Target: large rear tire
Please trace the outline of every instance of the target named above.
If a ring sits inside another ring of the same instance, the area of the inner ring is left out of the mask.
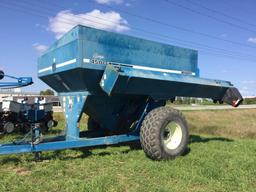
[[[187,147],[189,136],[188,127],[185,118],[180,111],[167,107],[158,107],[147,114],[142,124],[140,132],[140,139],[142,147],[144,151],[148,157],[154,160],[164,160],[173,159],[178,156],[183,154]]]

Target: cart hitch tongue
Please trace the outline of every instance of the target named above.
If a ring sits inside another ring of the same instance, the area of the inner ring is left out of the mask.
[[[225,93],[222,99],[222,101],[233,106],[233,107],[237,107],[242,103],[243,99],[240,93],[237,89],[238,88],[234,88],[235,87],[231,88],[228,88]]]

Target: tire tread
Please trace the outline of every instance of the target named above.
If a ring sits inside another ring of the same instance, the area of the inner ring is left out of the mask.
[[[159,135],[160,128],[166,120],[167,119],[169,115],[174,115],[180,118],[187,130],[187,123],[185,118],[181,112],[175,109],[168,107],[163,106],[165,107],[159,107],[154,109],[148,113],[143,121],[140,131],[140,135],[141,145],[144,151],[147,156],[154,160],[171,159],[175,158],[175,156],[171,156],[167,154],[162,150]],[[186,149],[184,149],[177,155],[181,155],[184,151]],[[186,142],[188,142],[188,133],[187,135]]]

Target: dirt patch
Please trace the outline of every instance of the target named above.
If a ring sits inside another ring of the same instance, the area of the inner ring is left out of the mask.
[[[20,167],[22,168],[17,168],[13,169],[14,173],[15,171],[17,175],[23,176],[28,175],[31,171],[26,168]]]

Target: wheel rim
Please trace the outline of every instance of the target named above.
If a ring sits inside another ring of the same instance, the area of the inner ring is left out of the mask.
[[[50,128],[52,128],[54,125],[54,121],[53,120],[49,120],[47,123],[47,127]]]
[[[168,123],[163,132],[163,134],[164,144],[167,149],[173,150],[177,148],[180,144],[182,139],[182,129],[180,125],[178,123],[174,122],[169,122],[171,123]]]
[[[4,124],[4,130],[8,133],[12,133],[14,130],[14,124],[10,122],[8,122]]]

